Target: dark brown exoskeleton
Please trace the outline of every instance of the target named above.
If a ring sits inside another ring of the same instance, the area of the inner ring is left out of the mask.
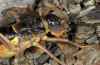
[[[83,48],[84,46],[79,45],[66,39],[63,39],[63,36],[66,32],[67,25],[65,20],[63,18],[59,17],[56,15],[49,12],[46,14],[47,13],[43,14],[43,13],[45,10],[43,7],[41,11],[41,7],[38,11],[40,12],[35,11],[31,11],[28,13],[24,14],[20,16],[18,22],[15,23],[10,26],[8,26],[0,27],[0,45],[1,43],[0,48],[0,59],[8,58],[14,56],[18,55],[20,53],[26,49],[32,47],[30,46],[35,46],[43,50],[49,55],[57,61],[62,65],[67,65],[65,64],[59,60],[51,53],[46,49],[39,44],[43,42],[42,41],[60,42],[65,42],[73,45],[77,47]],[[47,34],[49,33],[55,37],[52,38],[48,37]]]
[[[12,8],[6,9],[1,12],[1,14],[2,14],[4,18],[3,18],[1,23],[0,21],[1,26],[0,27],[3,26],[7,26],[12,24],[16,22],[17,22],[21,21],[19,19],[20,15],[27,14],[32,11],[31,9],[27,8],[13,7]]]

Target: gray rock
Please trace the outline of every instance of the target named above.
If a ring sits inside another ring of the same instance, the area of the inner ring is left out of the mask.
[[[100,36],[100,26],[99,24],[96,28],[96,32],[99,38]]]
[[[95,1],[96,0],[85,0],[84,2],[84,6],[90,6],[94,5]]]
[[[90,12],[92,12],[90,11],[96,8],[95,6],[90,6],[88,7],[87,7],[81,11],[77,17],[78,18],[82,17]]]
[[[99,23],[100,23],[100,10],[96,9],[97,10],[94,10],[90,12],[81,18],[82,22],[90,24]]]
[[[86,43],[90,44],[97,43],[98,45],[99,41],[96,35],[95,35],[91,37],[86,40]]]
[[[79,24],[77,29],[76,32],[76,38],[75,39],[76,43],[85,43],[85,40],[89,38],[94,35],[95,30],[96,29],[91,26],[93,25],[85,24]]]

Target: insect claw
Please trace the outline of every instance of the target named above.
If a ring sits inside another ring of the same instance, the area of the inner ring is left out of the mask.
[[[13,50],[14,48],[14,44],[11,43],[10,40],[8,40],[5,36],[0,33],[0,42],[6,47],[10,50]]]
[[[36,43],[35,46],[45,51],[48,55],[54,59],[62,65],[67,65],[65,64],[58,59],[50,52],[38,43]]]

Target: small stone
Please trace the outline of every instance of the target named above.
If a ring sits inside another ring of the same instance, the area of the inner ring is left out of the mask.
[[[83,65],[82,61],[77,60],[75,64],[76,65]]]
[[[51,65],[58,65],[60,64],[56,61],[52,59],[50,59],[49,62]]]
[[[79,24],[77,30],[76,29],[76,34],[75,38],[76,36],[75,41],[77,43],[85,43],[85,40],[89,38],[94,35],[95,30],[96,29],[92,27],[92,25],[87,24],[83,23],[85,24]]]
[[[91,37],[86,40],[86,43],[91,44],[92,43],[93,44],[94,43],[98,44],[99,42],[99,41],[96,35],[95,35]]]
[[[54,51],[54,55],[57,56],[61,54],[62,54],[61,50],[58,48]]]
[[[84,0],[75,0],[75,2],[80,3]]]
[[[96,32],[99,38],[100,36],[100,26],[99,24],[96,28]]]
[[[84,65],[95,65],[95,64],[100,62],[100,45],[98,44],[96,45],[88,45],[88,47],[86,48],[81,49],[78,53],[76,53],[77,60],[79,60],[81,64],[79,65],[83,64]]]
[[[41,64],[45,62],[49,57],[49,55],[45,54],[43,54],[43,55],[36,59],[34,60],[38,63],[42,63]]]
[[[72,3],[69,5],[69,10],[71,14],[78,14],[81,10],[81,8],[80,4],[76,4]]]
[[[100,10],[94,10],[90,12],[83,17],[81,18],[82,22],[90,24],[99,23],[100,23]]]
[[[85,15],[91,12],[91,10],[95,9],[97,7],[94,6],[90,6],[85,8],[78,14],[77,18],[83,17]]]
[[[9,61],[11,60],[7,59],[2,59],[4,60],[0,60],[0,65],[10,65],[10,62]]]
[[[95,1],[93,0],[85,0],[84,2],[84,6],[90,6],[94,5]]]
[[[48,63],[44,63],[46,64],[42,64],[45,65],[52,65]]]
[[[65,2],[63,6],[64,9],[66,10],[67,14],[77,14],[81,11],[81,7],[79,2],[82,2],[80,1],[70,0],[66,2]]]

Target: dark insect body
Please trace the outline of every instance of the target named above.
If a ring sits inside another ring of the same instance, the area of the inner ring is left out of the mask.
[[[40,41],[45,41],[60,42],[65,42],[73,45],[77,47],[83,48],[85,46],[82,46],[68,40],[61,38],[62,36],[63,38],[63,34],[66,33],[65,27],[63,26],[67,23],[66,22],[62,23],[62,19],[54,14],[48,14],[44,16],[41,16],[40,13],[31,11],[32,12],[24,14],[19,17],[19,20],[15,21],[15,23],[13,23],[13,24],[9,26],[8,24],[8,26],[0,27],[0,44],[3,44],[1,45],[0,46],[0,59],[8,58],[14,56],[18,55],[20,53],[26,49],[32,47],[30,46],[35,46],[40,48],[41,49],[42,49],[48,54],[62,65],[67,65],[65,64],[59,60],[51,53],[39,44],[40,43],[42,42]],[[54,38],[50,38],[46,35],[50,32],[52,36],[53,35],[55,36]],[[56,37],[58,38],[55,38]]]

